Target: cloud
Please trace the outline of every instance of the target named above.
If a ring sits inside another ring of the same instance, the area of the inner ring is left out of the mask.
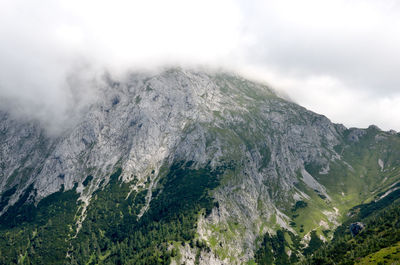
[[[77,106],[84,106],[84,98],[77,102],[76,92],[83,96],[91,93],[93,85],[97,85],[98,78],[105,69],[114,73],[119,73],[129,68],[152,68],[162,64],[187,63],[191,62],[202,63],[216,62],[231,51],[236,42],[240,16],[239,10],[227,1],[214,2],[209,0],[200,2],[175,0],[171,1],[86,1],[54,1],[46,0],[38,2],[18,0],[0,2],[0,102],[3,108],[11,109],[14,114],[21,116],[29,116],[37,119],[53,131],[59,131],[61,126],[73,116]],[[222,8],[226,11],[225,19],[218,22]],[[70,80],[75,80],[72,88]]]
[[[314,0],[296,1],[282,1],[266,1],[261,4],[255,4],[253,8],[256,15],[248,15],[256,19],[254,34],[257,39],[252,49],[248,49],[250,57],[256,58],[261,63],[270,64],[282,71],[297,72],[302,75],[309,74],[329,74],[334,75],[354,86],[361,85],[365,88],[373,88],[378,86],[385,92],[398,92],[400,81],[396,78],[400,63],[399,47],[400,43],[400,5],[393,1],[341,1],[318,1]]]
[[[257,77],[286,92],[297,102],[348,126],[366,126],[376,124],[384,129],[392,128],[400,130],[400,94],[400,80],[397,72],[400,67],[400,5],[395,1],[351,0],[304,1],[274,0],[263,1],[225,0],[218,1],[172,0],[127,1],[85,0],[45,0],[38,2],[23,0],[0,1],[0,103],[22,116],[29,115],[56,129],[73,115],[72,109],[78,109],[91,99],[92,87],[97,85],[96,78],[106,69],[114,73],[120,73],[129,69],[151,69],[164,64],[197,65],[207,65],[227,68]]]
[[[305,75],[301,77],[267,69],[258,66],[247,69],[242,69],[241,73],[245,76],[260,81],[267,82],[273,87],[278,87],[280,92],[284,92],[283,97],[288,97],[295,102],[315,112],[323,114],[330,118],[333,122],[342,123],[349,127],[356,127],[365,128],[373,124],[377,125],[381,128],[386,130],[400,128],[400,120],[398,117],[400,113],[400,93],[387,93],[379,96],[367,89],[358,89],[349,87],[340,80],[328,75]]]
[[[351,0],[319,1],[315,0],[295,1],[282,0],[284,1],[253,1],[250,5],[243,3],[247,15],[244,19],[248,24],[248,34],[254,35],[254,41],[246,50],[247,65],[256,66],[264,71],[264,79],[274,86],[285,90],[294,100],[311,109],[326,115],[336,122],[341,122],[348,126],[366,127],[370,124],[376,124],[384,129],[400,129],[400,109],[398,103],[400,96],[400,82],[397,69],[400,69],[400,4],[396,1],[365,1]]]

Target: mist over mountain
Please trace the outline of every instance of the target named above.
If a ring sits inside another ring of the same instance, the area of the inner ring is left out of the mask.
[[[104,75],[95,100],[87,104],[79,119],[58,134],[49,134],[40,122],[18,118],[5,111],[0,112],[1,173],[0,178],[0,237],[1,263],[66,264],[106,263],[111,264],[193,264],[290,264],[303,263],[327,241],[333,240],[336,228],[347,220],[355,206],[377,213],[398,204],[400,137],[395,131],[386,132],[373,125],[366,129],[347,128],[281,97],[268,87],[231,73],[177,68],[172,68],[158,72],[132,72],[121,80]],[[396,243],[397,227],[382,247]],[[380,248],[376,248],[362,254],[367,256]],[[365,214],[355,221],[364,221]],[[17,247],[8,248],[11,243]]]
[[[304,1],[300,4],[295,1],[254,1],[250,3],[241,0],[205,1],[190,1],[172,0],[167,2],[156,0],[143,2],[118,0],[112,3],[108,1],[43,1],[39,3],[20,0],[11,2],[5,1],[0,2],[0,39],[2,46],[0,53],[0,108],[12,105],[14,113],[39,117],[42,123],[63,124],[62,120],[86,97],[96,85],[91,84],[107,71],[112,75],[123,75],[130,71],[156,70],[167,66],[222,68],[271,85],[277,90],[285,92],[296,102],[349,127],[367,127],[372,123],[386,130],[392,129],[400,130],[398,115],[400,111],[397,71],[400,65],[399,13],[399,4],[395,1],[330,1],[323,3],[313,0]],[[80,80],[71,86],[71,78]]]
[[[237,0],[205,1],[185,0],[114,1],[100,0],[45,0],[38,2],[15,0],[0,3],[0,264],[187,264],[191,265],[384,264],[398,264],[400,256],[400,132],[400,83],[397,72],[400,67],[400,6],[397,1],[345,0],[325,1],[261,0],[249,1]]]

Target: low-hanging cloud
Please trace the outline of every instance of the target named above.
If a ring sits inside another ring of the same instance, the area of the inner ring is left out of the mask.
[[[367,126],[374,123],[384,129],[400,129],[400,80],[396,71],[400,68],[400,5],[395,1],[358,1],[330,0],[326,1],[308,0],[303,1],[275,0],[261,1],[227,0],[215,1],[175,0],[123,1],[89,0],[85,1],[67,0],[33,2],[26,0],[0,1],[0,103],[19,115],[33,116],[54,129],[59,127],[72,115],[71,110],[84,106],[90,100],[97,78],[105,69],[113,73],[121,73],[130,69],[151,69],[164,65],[204,65],[227,68],[263,80],[284,91],[297,102],[348,126]]]

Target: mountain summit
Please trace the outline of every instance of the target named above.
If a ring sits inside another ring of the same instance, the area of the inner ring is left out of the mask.
[[[96,101],[81,115],[79,122],[59,135],[49,135],[36,121],[22,121],[5,112],[0,112],[0,195],[0,238],[1,264],[183,264],[264,264],[261,251],[268,236],[287,239],[283,249],[271,251],[271,262],[278,263],[278,252],[294,263],[304,256],[304,250],[316,240],[328,241],[332,238],[334,229],[343,222],[349,210],[358,204],[380,200],[395,191],[400,178],[400,136],[394,132],[385,132],[372,125],[367,129],[346,128],[281,97],[268,87],[229,73],[211,73],[177,69],[170,69],[157,74],[132,74],[122,81],[107,79]]]

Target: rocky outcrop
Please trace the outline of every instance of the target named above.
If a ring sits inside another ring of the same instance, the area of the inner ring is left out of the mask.
[[[81,200],[89,206],[92,193],[106,184],[111,173],[117,168],[122,168],[121,181],[138,180],[131,190],[147,189],[146,204],[141,213],[147,210],[152,197],[153,188],[157,187],[162,166],[167,167],[175,161],[193,161],[192,167],[231,165],[224,174],[220,186],[211,192],[219,206],[214,208],[208,217],[200,216],[197,228],[198,237],[208,244],[212,252],[202,254],[196,259],[202,264],[230,264],[246,262],[254,256],[256,238],[280,226],[294,232],[290,210],[296,201],[309,200],[317,195],[323,208],[312,207],[318,212],[313,229],[323,222],[329,225],[337,225],[337,220],[340,216],[330,189],[331,168],[343,168],[350,171],[354,169],[346,161],[342,161],[341,152],[336,148],[346,141],[357,142],[367,133],[363,130],[353,129],[348,132],[344,126],[331,123],[327,118],[281,98],[265,85],[254,83],[232,74],[190,71],[179,69],[172,69],[158,74],[133,74],[123,80],[108,80],[99,90],[98,100],[87,108],[76,124],[58,135],[48,135],[39,123],[17,119],[4,112],[0,112],[0,138],[1,152],[0,190],[4,192],[15,187],[16,191],[7,201],[7,205],[14,204],[29,185],[34,185],[30,200],[35,202],[63,188],[67,191],[77,185]],[[193,261],[196,251],[185,246],[181,251],[189,263]],[[88,175],[94,176],[87,189],[83,183]],[[82,222],[84,212],[78,222]],[[6,205],[1,213],[7,210]]]
[[[353,237],[357,235],[363,230],[365,226],[364,224],[360,222],[358,222],[350,224],[349,228],[350,232]]]

